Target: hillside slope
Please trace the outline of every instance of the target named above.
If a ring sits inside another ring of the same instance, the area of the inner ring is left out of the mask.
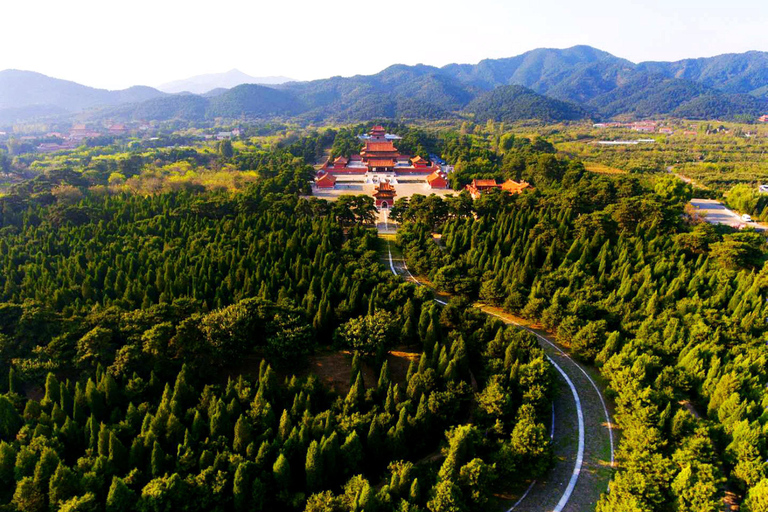
[[[0,109],[11,108],[19,108],[31,106],[45,106],[58,108],[70,112],[75,112],[98,106],[111,105],[144,101],[165,95],[152,87],[136,86],[123,90],[112,91],[89,87],[70,81],[53,78],[36,72],[13,70],[0,71]]]
[[[468,105],[464,110],[475,115],[475,119],[479,122],[489,120],[509,122],[528,119],[534,119],[548,122],[583,119],[588,117],[589,113],[578,105],[546,97],[524,87],[516,85],[510,85],[496,88],[479,96]]]

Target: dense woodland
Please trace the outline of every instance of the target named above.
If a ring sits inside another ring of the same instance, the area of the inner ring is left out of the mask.
[[[221,144],[214,159],[256,173],[256,181],[239,191],[186,187],[141,194],[98,184],[113,171],[108,166],[96,172],[48,171],[2,196],[0,364],[3,374],[0,402],[0,501],[3,511],[243,510],[398,511],[486,510],[494,492],[511,489],[547,471],[551,460],[548,431],[552,373],[533,337],[489,319],[459,299],[440,309],[425,290],[399,281],[379,263],[377,234],[369,226],[373,204],[368,196],[330,203],[298,197],[304,189],[302,147],[314,153],[314,140],[269,152],[235,151]],[[313,374],[292,375],[316,352],[350,350],[353,381],[345,393],[325,388]],[[420,352],[403,379],[392,377],[385,354],[397,344]],[[374,368],[378,381],[365,383],[362,367]],[[136,177],[159,163],[137,161]]]
[[[597,365],[608,382],[622,436],[617,455],[619,470],[597,509],[601,511],[721,510],[725,489],[746,493],[745,510],[765,510],[767,478],[765,433],[766,375],[766,276],[763,267],[766,257],[764,235],[747,230],[739,232],[683,221],[683,205],[692,191],[672,176],[658,179],[652,188],[629,176],[606,177],[570,172],[560,180],[541,182],[538,190],[515,197],[495,193],[475,202],[473,210],[463,212],[435,197],[396,203],[397,216],[406,224],[397,235],[411,268],[429,278],[436,286],[455,295],[492,304],[543,323],[584,362]],[[433,240],[433,230],[442,233],[439,244]]]
[[[608,383],[622,437],[617,454],[620,467],[598,511],[719,510],[726,490],[745,495],[743,509],[756,512],[768,501],[765,431],[765,240],[761,234],[715,227],[685,215],[683,206],[695,191],[672,176],[655,177],[674,145],[609,156],[624,170],[632,158],[663,163],[614,175],[596,175],[586,168],[609,155],[586,155],[587,166],[568,156],[576,145],[570,133],[551,131],[548,140],[491,122],[434,130],[389,123],[404,154],[439,155],[456,168],[450,182],[457,190],[474,178],[527,179],[537,190],[517,196],[491,193],[474,202],[465,192],[446,199],[420,196],[397,201],[391,215],[402,223],[398,238],[411,268],[454,297],[444,309],[434,304],[428,291],[399,281],[380,264],[372,198],[349,195],[333,203],[305,198],[312,164],[329,156],[352,154],[370,124],[294,132],[280,126],[251,129],[239,140],[200,144],[181,138],[173,148],[112,140],[42,157],[20,151],[2,160],[6,171],[17,178],[0,199],[0,500],[3,510],[165,510],[458,511],[500,508],[493,493],[524,488],[523,482],[546,474],[552,458],[547,429],[554,377],[534,339],[480,313],[470,306],[476,299],[544,323],[584,362],[597,365]],[[312,356],[348,350],[351,375],[348,389],[329,389],[307,369]],[[420,353],[403,377],[391,373],[386,353],[397,346]],[[731,204],[762,205],[751,187],[729,193]],[[707,159],[714,154],[708,131],[698,142]],[[727,159],[736,154],[740,141],[720,153]],[[379,378],[363,380],[364,368]]]

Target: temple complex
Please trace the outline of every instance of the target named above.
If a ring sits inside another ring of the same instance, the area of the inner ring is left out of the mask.
[[[327,161],[319,172],[333,174],[357,174],[376,173],[413,174],[431,174],[439,169],[439,166],[419,155],[413,158],[399,153],[391,139],[382,126],[374,126],[368,135],[364,137],[364,145],[359,154],[351,155],[348,159],[343,156]]]

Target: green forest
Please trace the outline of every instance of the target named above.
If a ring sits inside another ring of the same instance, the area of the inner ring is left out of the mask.
[[[459,298],[443,309],[432,302],[428,291],[400,281],[379,263],[377,235],[369,226],[372,201],[364,197],[333,203],[300,197],[296,166],[280,164],[284,149],[263,158],[256,154],[227,155],[226,148],[218,157],[258,171],[259,181],[241,190],[174,189],[147,195],[82,186],[81,180],[100,180],[109,173],[46,172],[2,198],[0,361],[4,375],[0,400],[0,499],[4,511],[79,510],[485,510],[494,493],[547,471],[552,460],[547,429],[553,392],[551,371],[533,337],[484,316]],[[327,388],[313,375],[297,371],[312,353],[340,350],[351,353],[352,380],[346,394]],[[412,347],[420,353],[403,378],[393,379],[385,355],[395,345]],[[373,368],[379,379],[366,384],[362,368]]]
[[[93,140],[71,151],[40,156],[12,143],[0,160],[5,174],[0,212],[0,511],[189,511],[460,512],[507,510],[533,479],[545,479],[556,462],[550,432],[554,400],[564,389],[534,335],[481,312],[486,304],[543,325],[578,361],[602,375],[618,436],[614,477],[595,508],[599,511],[720,511],[726,494],[735,494],[746,512],[768,511],[766,324],[767,251],[764,234],[709,224],[687,213],[686,204],[694,195],[719,196],[723,187],[701,190],[664,171],[666,161],[700,151],[678,166],[761,164],[752,140],[724,142],[708,127],[693,141],[614,151],[582,146],[579,130],[515,126],[489,118],[487,122],[421,126],[387,123],[387,130],[402,136],[397,149],[412,155],[440,155],[451,167],[452,196],[420,195],[398,199],[389,214],[399,224],[396,242],[411,271],[430,285],[418,286],[400,279],[381,258],[388,250],[375,228],[376,210],[371,196],[344,196],[332,202],[311,197],[312,166],[326,158],[355,153],[371,123],[316,129],[279,125],[251,127],[235,140],[203,141],[180,132],[159,141]],[[475,178],[526,180],[536,188],[516,196],[495,190],[473,201],[462,187]],[[765,205],[751,187],[735,176],[727,201],[760,212]],[[329,385],[318,360],[332,357],[349,377],[343,386]],[[430,286],[447,295],[446,306],[436,303]],[[619,170],[609,174],[589,171],[596,165]],[[406,364],[394,352],[413,355]]]
[[[674,177],[659,178],[653,187],[644,185],[635,177],[569,173],[560,181],[521,196],[489,195],[481,200],[504,205],[501,209],[476,206],[464,216],[439,199],[395,203],[404,225],[397,235],[411,268],[446,292],[497,306],[527,318],[533,318],[557,333],[557,339],[585,363],[597,365],[608,383],[622,437],[617,454],[618,470],[597,511],[721,510],[725,488],[747,493],[744,510],[765,510],[768,468],[765,462],[766,312],[765,237],[757,232],[724,230],[705,223],[691,224],[683,221],[683,206],[692,192]],[[433,230],[442,233],[438,244],[432,237]]]

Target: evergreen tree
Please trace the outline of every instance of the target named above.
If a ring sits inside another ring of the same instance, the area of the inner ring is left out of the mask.
[[[314,439],[310,444],[306,456],[305,467],[308,491],[312,491],[319,490],[323,485],[323,470],[321,453],[319,443]]]
[[[291,472],[288,460],[285,455],[281,453],[274,464],[272,470],[278,489],[282,490],[286,490],[289,488],[291,480]]]
[[[235,452],[243,454],[246,450],[252,439],[250,425],[244,416],[240,415],[235,425],[234,439],[233,444],[233,449]]]
[[[134,505],[136,502],[136,494],[125,484],[123,480],[117,477],[113,477],[106,500],[106,512],[128,512],[134,510]]]

